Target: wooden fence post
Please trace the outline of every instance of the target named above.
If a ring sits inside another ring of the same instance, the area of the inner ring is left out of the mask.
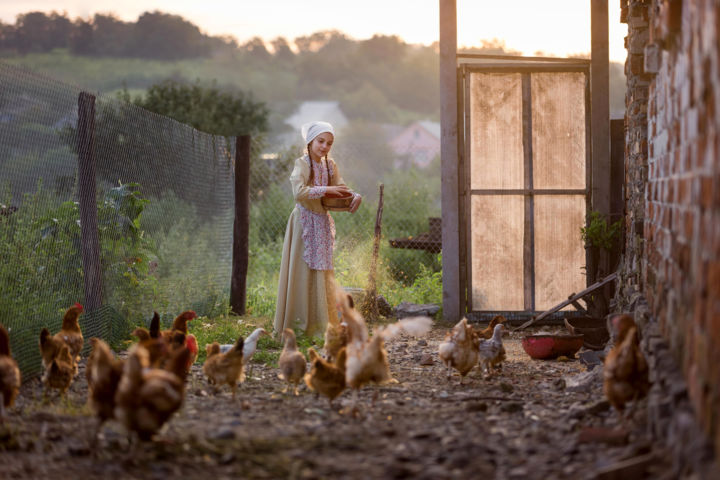
[[[235,172],[235,215],[233,233],[233,249],[230,303],[231,311],[238,315],[244,315],[246,311],[246,288],[249,252],[249,225],[250,205],[249,190],[251,137],[246,135],[236,137]]]
[[[457,0],[439,0],[439,65],[441,140],[441,191],[442,213],[442,271],[443,293],[443,316],[446,323],[456,324],[465,308],[465,299],[460,290],[460,224],[466,218],[459,218],[460,206],[460,196],[463,192],[459,183],[458,162],[458,104],[457,41]]]
[[[94,132],[95,96],[85,92],[80,92],[78,100],[77,145],[78,157],[78,193],[81,233],[81,248],[84,277],[84,308],[86,312],[92,312],[98,310],[102,304],[102,283],[96,197],[96,174],[94,150]]]

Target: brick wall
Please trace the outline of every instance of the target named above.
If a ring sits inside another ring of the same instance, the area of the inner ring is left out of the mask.
[[[686,382],[689,401],[703,431],[714,442],[716,454],[720,454],[720,135],[720,2],[713,0],[621,0],[628,27],[626,72],[628,79],[626,99],[626,240],[618,292],[618,303],[623,309],[633,308],[635,302],[647,300],[647,331],[660,331],[672,356],[680,367]]]

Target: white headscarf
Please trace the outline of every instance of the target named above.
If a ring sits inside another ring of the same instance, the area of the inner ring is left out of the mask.
[[[301,128],[301,133],[305,141],[306,146],[319,135],[323,133],[330,133],[335,136],[334,130],[331,124],[327,122],[321,121],[316,121],[304,124]]]

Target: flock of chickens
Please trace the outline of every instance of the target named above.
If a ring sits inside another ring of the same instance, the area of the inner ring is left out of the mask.
[[[129,349],[126,359],[117,358],[105,342],[97,338],[90,339],[92,347],[85,370],[88,386],[88,404],[98,419],[96,435],[105,421],[115,419],[143,440],[150,440],[182,405],[187,375],[198,354],[197,340],[188,330],[187,322],[198,316],[192,310],[176,316],[171,329],[161,331],[159,315],[155,312],[149,329],[139,328],[132,333],[139,341]],[[283,333],[284,346],[279,359],[279,375],[298,395],[298,387],[303,381],[310,390],[327,398],[330,405],[348,387],[354,392],[350,412],[357,413],[357,398],[359,390],[368,383],[383,384],[398,382],[392,378],[384,342],[403,331],[411,335],[423,335],[431,330],[432,320],[426,317],[407,318],[386,326],[377,327],[371,336],[363,317],[354,307],[352,298],[343,292],[337,297],[338,318],[330,322],[326,334],[325,357],[312,348],[308,350],[310,369],[304,355],[298,349],[294,332],[288,328]],[[649,388],[647,364],[639,348],[637,327],[629,315],[619,315],[612,318],[612,327],[616,333],[615,345],[606,357],[604,372],[604,391],[611,404],[621,413],[626,404],[645,396]],[[475,330],[464,318],[450,330],[439,346],[439,358],[446,367],[449,379],[453,368],[464,378],[477,363],[488,377],[500,367],[506,356],[502,341],[505,319],[498,315],[485,330]],[[60,331],[52,336],[46,327],[41,331],[39,343],[43,370],[42,381],[46,390],[55,389],[64,395],[78,373],[78,363],[84,340],[78,321],[84,307],[76,303],[66,311]],[[234,344],[222,345],[215,342],[206,346],[207,357],[202,369],[211,385],[229,385],[235,400],[238,383],[244,382],[245,369],[256,349],[260,336],[269,334],[259,327],[248,338],[239,337]],[[0,421],[4,420],[6,407],[12,406],[20,388],[20,372],[10,353],[8,331],[0,325]]]

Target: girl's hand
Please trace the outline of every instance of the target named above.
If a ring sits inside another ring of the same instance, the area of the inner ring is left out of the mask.
[[[350,213],[354,213],[359,207],[362,201],[362,199],[361,195],[356,193],[351,203],[349,210]]]
[[[327,196],[327,194],[331,194],[339,196],[345,196],[351,193],[351,191],[347,186],[343,185],[339,185],[337,186],[330,186],[326,187],[325,195]]]

